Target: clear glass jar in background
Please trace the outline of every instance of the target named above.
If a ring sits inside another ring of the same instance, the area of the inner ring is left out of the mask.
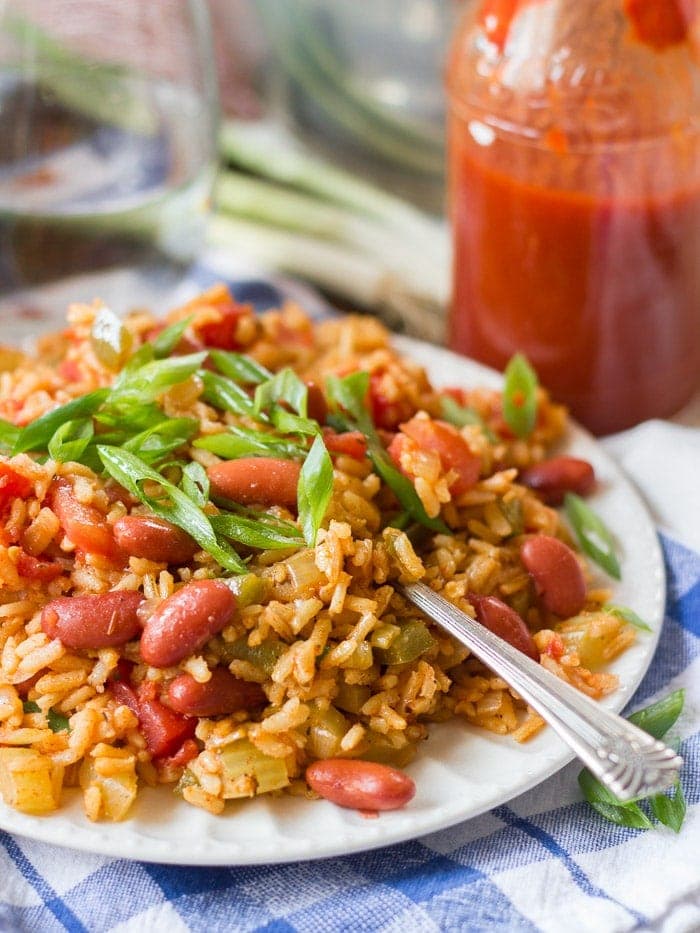
[[[456,0],[373,0],[369,3],[346,0],[253,0],[272,51],[269,62],[276,111],[307,146],[351,170],[357,171],[427,210],[439,214],[443,212],[445,191],[444,121],[445,101],[443,78],[445,56],[451,34],[463,3]]]
[[[206,5],[198,0],[150,0],[146,4],[126,0],[10,0],[0,6],[0,296],[15,295],[19,303],[28,290],[78,276],[122,269],[136,270],[163,285],[177,280],[200,246],[216,163],[217,90]],[[95,298],[87,286],[71,293],[71,300]],[[56,301],[64,302],[65,290],[60,290]]]
[[[700,14],[690,16],[690,6],[657,0],[519,0],[515,3],[478,0],[454,37],[448,81],[450,101],[449,131],[450,203],[454,248],[453,295],[448,342],[451,347],[501,369],[518,349],[528,356],[545,384],[595,433],[609,433],[650,418],[672,415],[692,394],[700,378]]]

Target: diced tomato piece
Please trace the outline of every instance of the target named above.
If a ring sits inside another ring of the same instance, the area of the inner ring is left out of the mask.
[[[184,767],[191,761],[199,755],[200,749],[196,741],[189,737],[174,754],[166,758],[161,759],[160,763],[165,768],[177,768]]]
[[[55,579],[62,574],[63,570],[62,566],[55,561],[42,560],[30,555],[21,548],[19,554],[17,561],[17,570],[20,576],[27,579],[45,582],[49,582]]]
[[[226,303],[222,302],[217,308],[219,317],[201,325],[197,328],[199,336],[205,346],[224,350],[233,351],[242,349],[242,345],[238,340],[236,336],[237,325],[241,317],[252,313],[252,305],[240,305],[230,298]]]
[[[367,450],[367,441],[364,434],[359,431],[352,431],[337,433],[329,429],[325,429],[323,433],[323,438],[325,446],[330,453],[336,453],[345,455],[358,460],[362,460],[366,456]]]
[[[111,682],[110,689],[117,702],[130,708],[139,718],[139,729],[145,740],[148,751],[154,759],[167,757],[172,755],[193,737],[197,722],[196,718],[182,716],[167,707],[157,699],[157,688],[153,682],[144,681],[136,692],[128,681],[119,679]]]
[[[406,475],[410,474],[402,467],[401,460],[402,457],[412,442],[405,434],[397,433],[393,437],[387,448],[387,451],[395,466]],[[411,474],[410,478],[414,478]]]
[[[65,533],[75,547],[87,553],[99,554],[117,563],[123,556],[115,541],[114,536],[102,513],[94,507],[83,505],[75,497],[71,483],[63,479],[56,479],[52,485],[49,496],[50,503]]]
[[[6,463],[0,463],[0,509],[11,503],[12,499],[24,499],[28,497],[33,489],[33,484],[28,478],[19,473]]]
[[[457,497],[469,489],[478,481],[480,470],[480,458],[471,449],[467,441],[454,426],[442,421],[417,417],[399,426],[402,432],[417,443],[420,448],[437,452],[445,470],[454,470],[457,474],[457,478],[450,487],[450,492]]]
[[[559,661],[565,652],[565,645],[560,635],[555,633],[546,646],[545,653],[557,661]]]
[[[399,424],[412,416],[415,410],[412,405],[405,397],[394,400],[387,397],[384,386],[385,371],[381,369],[370,373],[369,394],[369,406],[374,424],[378,428],[395,431]]]
[[[80,367],[76,361],[71,359],[64,359],[58,367],[58,372],[61,377],[68,382],[80,382],[83,378],[83,373]]]
[[[188,739],[193,737],[197,721],[195,717],[185,717],[168,708],[156,698],[156,688],[153,682],[142,682],[137,694],[138,704],[139,728],[146,741],[147,748],[153,758],[163,758],[171,755]]]

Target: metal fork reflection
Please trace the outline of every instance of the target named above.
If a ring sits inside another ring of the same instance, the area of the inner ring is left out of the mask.
[[[412,583],[397,587],[401,593],[442,628],[463,644],[504,680],[541,715],[598,779],[622,802],[659,793],[676,782],[683,760],[674,750],[618,715],[604,708],[548,671],[422,583]]]

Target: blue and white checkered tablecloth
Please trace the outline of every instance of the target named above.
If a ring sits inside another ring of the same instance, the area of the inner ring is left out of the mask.
[[[677,726],[684,758],[683,784],[688,804],[687,818],[679,836],[662,827],[645,832],[624,829],[603,821],[580,799],[576,779],[580,766],[576,761],[533,790],[480,817],[411,842],[346,857],[284,865],[210,868],[168,866],[126,861],[75,852],[0,832],[0,930],[15,933],[62,931],[177,933],[184,931],[275,931],[373,931],[423,933],[435,931],[567,931],[571,933],[646,930],[680,933],[700,929],[700,550],[700,500],[695,482],[684,489],[675,487],[684,504],[680,523],[656,502],[655,507],[667,570],[667,611],[657,655],[630,705],[631,710],[682,686],[686,691],[686,708]],[[686,472],[692,480],[700,465],[700,429],[657,423],[615,438],[609,447],[630,470],[642,493],[654,469],[644,470],[643,448],[654,430],[655,468],[664,470],[668,440],[663,431],[681,432],[692,453]],[[248,297],[263,298],[258,286],[247,285]]]

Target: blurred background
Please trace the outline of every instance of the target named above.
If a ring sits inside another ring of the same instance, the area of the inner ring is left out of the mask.
[[[208,0],[213,23],[223,120],[220,152],[224,168],[213,196],[216,215],[209,234],[212,244],[239,250],[266,267],[293,273],[313,282],[339,304],[370,309],[384,317],[391,326],[432,340],[442,340],[444,311],[449,289],[449,249],[445,222],[445,57],[465,0],[373,0],[372,4],[345,0]]]

